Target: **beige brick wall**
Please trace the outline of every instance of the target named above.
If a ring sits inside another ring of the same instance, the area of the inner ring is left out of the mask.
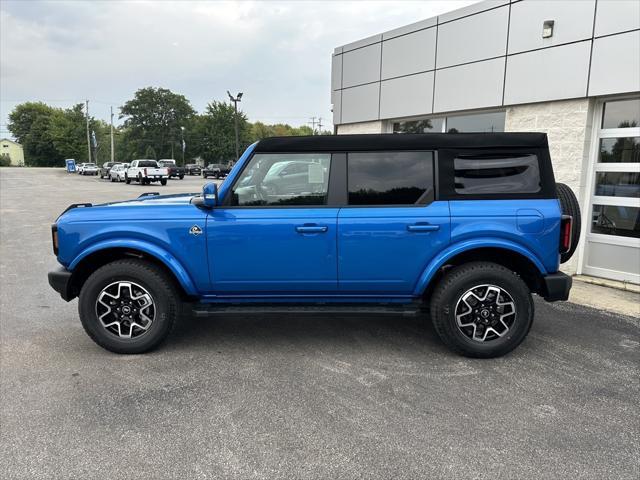
[[[386,133],[387,123],[386,121],[371,121],[369,122],[363,122],[350,124],[346,124],[338,125],[337,134],[367,134]]]
[[[532,131],[548,133],[549,145],[556,181],[569,185],[575,193],[583,210],[585,204],[586,186],[591,138],[594,101],[587,99],[578,99],[513,106],[506,109],[505,131],[518,132]],[[578,257],[577,251],[570,261],[562,266],[562,270],[571,274],[576,273]],[[585,222],[584,211],[582,217]],[[578,249],[582,248],[581,244]]]

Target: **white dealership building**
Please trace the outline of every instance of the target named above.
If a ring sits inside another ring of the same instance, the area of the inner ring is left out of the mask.
[[[335,130],[339,134],[356,133],[546,131],[557,180],[569,184],[580,198],[583,221],[579,250],[564,270],[640,284],[640,0],[489,0],[337,47],[332,57],[332,99]]]

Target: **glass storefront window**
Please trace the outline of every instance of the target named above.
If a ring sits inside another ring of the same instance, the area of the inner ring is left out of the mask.
[[[443,131],[444,118],[432,118],[430,119],[426,119],[411,121],[394,122],[393,126],[393,133],[439,133]]]
[[[415,120],[393,122],[393,133],[435,133],[446,132],[453,133],[476,132],[483,132],[487,133],[496,132],[504,132],[505,120],[505,111],[482,113],[467,115],[463,115]]]
[[[591,230],[594,233],[635,238],[640,238],[640,208],[636,207],[624,206],[594,205]]]
[[[640,172],[596,172],[596,183],[595,196],[610,196],[621,197],[640,198]]]
[[[505,123],[505,111],[470,115],[446,117],[446,131],[451,133],[476,132],[503,132]]]
[[[617,128],[627,128],[640,126],[640,99],[629,99],[625,100],[621,100],[609,101],[605,103],[602,124],[602,129]]]
[[[640,163],[640,137],[622,137],[620,138],[605,138],[601,139],[600,144],[599,163]]]

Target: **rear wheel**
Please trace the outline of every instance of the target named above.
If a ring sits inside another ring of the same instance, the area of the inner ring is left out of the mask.
[[[179,178],[180,180],[184,179],[184,174],[180,174],[182,175],[179,175]]]
[[[132,354],[143,353],[156,347],[168,336],[174,324],[178,309],[178,295],[171,279],[155,265],[139,260],[119,260],[101,267],[88,278],[81,290],[78,307],[81,321],[86,332],[97,344],[112,352]]]
[[[131,179],[129,178],[127,174],[125,174],[125,182],[126,184],[130,184],[131,183]]]
[[[557,182],[556,186],[558,198],[560,202],[563,215],[569,215],[573,218],[572,227],[572,232],[571,245],[567,252],[561,254],[560,262],[563,263],[567,262],[573,255],[578,245],[581,227],[581,215],[578,201],[574,193],[568,185]]]
[[[434,290],[431,300],[431,315],[434,326],[442,341],[453,351],[468,357],[489,358],[501,356],[513,350],[524,340],[532,325],[534,314],[534,306],[530,291],[522,279],[513,272],[498,264],[487,262],[472,262],[455,268],[447,274]]]
[[[160,182],[162,186],[166,186],[167,184],[167,179],[163,179],[161,180],[160,181]]]

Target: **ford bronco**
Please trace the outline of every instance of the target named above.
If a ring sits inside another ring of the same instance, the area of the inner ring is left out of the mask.
[[[549,301],[567,300],[572,279],[558,270],[560,263],[570,259],[577,244],[580,214],[574,194],[564,185],[555,182],[545,133],[498,133],[490,134],[352,135],[268,138],[249,146],[222,185],[207,183],[199,194],[163,195],[148,193],[134,200],[96,205],[71,205],[52,225],[53,249],[62,268],[49,273],[49,284],[67,301],[79,296],[79,316],[85,330],[98,345],[117,353],[143,353],[163,342],[183,312],[202,317],[219,313],[291,312],[428,314],[444,344],[457,353],[474,357],[496,357],[511,351],[525,339],[534,319],[533,293]]]

